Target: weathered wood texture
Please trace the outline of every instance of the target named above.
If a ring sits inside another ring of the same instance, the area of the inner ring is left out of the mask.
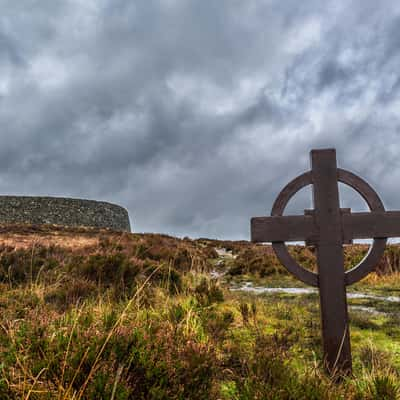
[[[354,238],[354,239],[377,238],[396,237],[400,236],[400,212],[396,211],[387,211],[385,212],[375,212],[371,213],[365,212],[353,213],[342,216],[342,225],[345,236]]]
[[[318,232],[314,222],[314,218],[311,216],[287,216],[283,217],[276,216],[272,217],[256,217],[251,219],[251,240],[255,242],[262,242],[297,241],[306,240],[313,238],[317,239]]]
[[[301,216],[293,216],[253,217],[251,220],[251,240],[255,242],[303,241],[307,241],[311,244],[317,244],[322,241],[319,233],[318,226],[314,219],[315,217],[309,213],[309,215]],[[345,243],[349,238],[356,239],[398,237],[400,236],[400,211],[344,213],[342,208],[339,218],[339,224],[341,227],[341,242]]]
[[[400,237],[400,212],[396,211],[385,212],[382,201],[370,185],[351,172],[337,168],[335,149],[311,150],[311,171],[304,173],[287,184],[278,196],[273,205],[270,217],[255,217],[251,219],[251,240],[255,242],[271,242],[277,256],[286,268],[302,281],[308,284],[319,287],[324,350],[327,369],[332,373],[336,371],[346,374],[351,372],[351,355],[348,324],[347,304],[345,287],[356,282],[366,276],[378,262],[385,248],[387,237]],[[293,259],[285,245],[285,241],[305,241],[316,246],[317,254],[318,274],[304,269]],[[368,254],[358,265],[348,271],[344,271],[343,245],[359,238],[373,238],[373,244]],[[283,216],[284,209],[292,196],[306,185],[313,185],[314,210],[305,210],[304,216]],[[350,209],[340,209],[338,182],[343,182],[357,191],[367,203],[372,212],[351,213]]]
[[[351,357],[345,284],[344,258],[342,245],[343,239],[341,224],[342,215],[340,209],[337,176],[336,156],[335,151],[329,150],[311,151],[314,209],[315,222],[319,229],[317,252],[317,261],[319,277],[319,288],[324,351],[326,366],[331,373],[336,369],[347,371],[351,371]]]

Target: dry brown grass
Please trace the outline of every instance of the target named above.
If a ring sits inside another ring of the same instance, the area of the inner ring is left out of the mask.
[[[0,227],[0,399],[34,399],[96,400],[101,398],[124,400],[132,398],[165,399],[262,399],[266,398],[307,399],[397,399],[400,392],[397,385],[400,374],[385,347],[354,352],[358,364],[357,379],[335,386],[322,372],[318,352],[320,348],[318,325],[312,322],[316,316],[308,297],[288,305],[278,298],[253,300],[237,292],[229,292],[207,274],[216,264],[215,247],[231,248],[236,258],[229,258],[229,266],[250,274],[277,273],[277,261],[270,247],[244,242],[180,239],[158,234],[132,234],[93,229],[14,225]],[[399,277],[399,247],[395,246],[386,252],[378,273]],[[290,252],[304,265],[312,269],[313,250],[293,245]],[[351,264],[358,261],[366,248],[354,246],[346,250],[347,261]],[[399,322],[395,318],[387,330],[392,335],[386,339],[391,344]],[[384,276],[371,274],[371,279],[390,279]],[[376,365],[385,367],[376,372]]]
[[[17,249],[24,248],[28,248],[34,245],[47,246],[54,246],[73,249],[79,249],[89,247],[95,247],[99,246],[100,240],[106,237],[113,241],[130,234],[103,229],[80,227],[67,227],[52,225],[36,225],[14,224],[10,225],[4,224],[0,224],[0,246],[6,246],[13,247]]]

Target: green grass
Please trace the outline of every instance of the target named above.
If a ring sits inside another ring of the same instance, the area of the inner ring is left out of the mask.
[[[383,312],[379,315],[350,310],[352,347],[354,362],[354,376],[335,383],[323,372],[318,300],[317,294],[297,296],[280,294],[258,296],[228,290],[229,281],[221,282],[210,279],[208,273],[216,264],[215,246],[230,245],[236,255],[245,250],[246,254],[228,262],[225,268],[237,267],[242,262],[242,273],[230,276],[238,281],[253,278],[264,284],[294,286],[294,279],[275,267],[275,261],[269,266],[257,256],[262,273],[257,272],[257,262],[252,262],[251,246],[245,243],[180,240],[160,235],[100,236],[99,244],[75,249],[35,245],[20,250],[4,245],[0,250],[0,399],[221,399],[225,400],[272,399],[399,399],[400,337],[399,311],[396,305],[368,299],[350,301],[350,305],[370,305]],[[399,285],[393,275],[373,278],[360,284],[354,290],[368,290],[372,293],[396,293]]]

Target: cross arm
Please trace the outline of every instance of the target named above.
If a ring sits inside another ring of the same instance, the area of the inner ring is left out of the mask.
[[[342,221],[343,233],[346,238],[362,239],[367,238],[377,238],[396,237],[400,237],[400,211],[383,211],[381,212],[364,212],[344,214],[342,216]]]
[[[305,215],[303,216],[283,216],[261,217],[255,217],[251,219],[251,241],[256,242],[272,242],[295,241],[311,241],[316,238],[318,232],[315,226],[314,219],[311,215]]]
[[[319,232],[312,215],[306,215],[302,216],[283,216],[261,217],[255,217],[251,219],[251,240],[254,242],[274,242],[297,241],[305,241],[311,243],[317,243]],[[400,237],[400,211],[380,211],[377,212],[342,213],[341,217],[343,234],[343,242],[347,242],[353,239],[381,238],[392,237]]]

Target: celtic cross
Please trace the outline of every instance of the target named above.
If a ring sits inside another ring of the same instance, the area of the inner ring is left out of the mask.
[[[279,260],[292,274],[305,283],[319,288],[325,368],[332,374],[338,372],[345,375],[351,372],[352,366],[346,294],[346,286],[355,283],[371,272],[383,254],[388,237],[400,236],[400,212],[386,212],[382,202],[370,185],[351,172],[338,168],[336,164],[336,151],[333,149],[311,150],[311,170],[299,176],[289,183],[279,194],[272,207],[271,217],[256,217],[251,219],[251,241],[256,242],[272,242],[272,246]],[[304,269],[293,259],[285,245],[285,241],[305,241],[307,245],[312,245],[316,247],[318,273]],[[343,244],[352,243],[352,239],[364,239],[373,237],[373,244],[365,257],[358,265],[347,271],[344,270],[344,261]],[[313,185],[314,210],[305,210],[304,215],[294,216],[283,216],[283,212],[290,198],[298,191],[308,185]],[[371,212],[360,212],[354,213],[347,209],[340,208],[339,200],[338,181],[348,185],[361,195],[368,205]]]

